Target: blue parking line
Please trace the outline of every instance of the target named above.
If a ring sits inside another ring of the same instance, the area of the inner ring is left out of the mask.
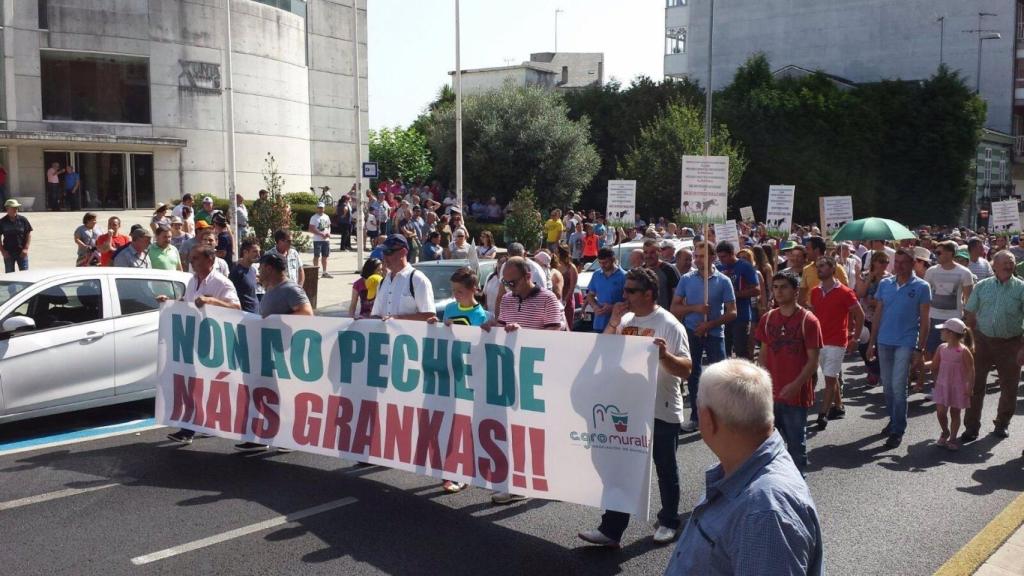
[[[83,439],[91,437],[143,428],[155,425],[155,418],[136,420],[124,423],[84,429],[74,431],[5,443],[0,443],[0,452],[26,448],[58,442]]]

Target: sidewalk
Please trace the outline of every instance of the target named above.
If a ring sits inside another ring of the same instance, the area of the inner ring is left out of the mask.
[[[972,574],[979,576],[1024,576],[1024,493],[1016,497],[1013,501],[936,572],[934,576],[966,576]]]
[[[73,239],[73,232],[81,223],[84,212],[22,212],[33,226],[29,263],[30,269],[56,268],[74,266],[76,249]],[[356,252],[337,252],[338,240],[335,236],[331,242],[332,250],[327,267],[334,277],[329,279],[319,278],[317,315],[339,316],[346,313],[351,295],[351,285],[358,277]],[[136,223],[148,226],[152,213],[147,210],[128,211],[97,211],[99,229],[106,230],[106,220],[113,215],[122,219],[122,230],[126,232]],[[303,253],[302,258],[304,264],[312,264],[312,253]],[[368,252],[364,252],[364,257],[368,256]]]
[[[1024,526],[1020,526],[1010,538],[983,563],[975,573],[978,576],[1024,576]]]

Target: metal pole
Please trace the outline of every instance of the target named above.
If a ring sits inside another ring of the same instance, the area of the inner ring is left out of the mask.
[[[711,127],[712,115],[713,86],[712,79],[713,45],[714,7],[714,0],[710,0],[710,6],[708,30],[708,34],[709,38],[708,43],[706,96],[705,111],[705,156],[710,156]]]
[[[941,16],[937,19],[940,24],[940,67],[944,62],[943,52],[944,46],[944,24],[945,16]]]
[[[559,14],[565,12],[560,9],[555,9],[555,19],[554,42],[554,52],[557,53],[558,51],[558,18]]]
[[[362,134],[360,92],[360,65],[358,0],[352,0],[352,35],[354,50],[353,68],[354,72],[354,105],[356,136],[356,184],[355,201],[352,210],[352,220],[356,221],[357,259],[357,271],[362,269],[364,258],[364,226],[362,180]]]
[[[226,28],[225,57],[225,80],[224,84],[226,95],[227,155],[228,192],[230,203],[229,228],[233,226],[236,230],[231,234],[233,255],[238,257],[237,208],[236,183],[235,130],[233,112],[233,86],[232,63],[231,4],[231,0],[225,0]]]
[[[982,44],[983,46],[982,34],[979,26],[978,39],[977,59],[976,78],[976,94],[980,94],[980,78],[982,62]]]
[[[455,0],[455,42],[456,60],[455,83],[455,97],[456,165],[456,192],[457,204],[461,210],[463,206],[463,146],[462,123],[462,94],[460,48],[460,25],[459,0]]]

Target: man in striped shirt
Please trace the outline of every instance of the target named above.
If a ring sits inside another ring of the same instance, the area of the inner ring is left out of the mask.
[[[496,324],[504,327],[506,332],[512,332],[521,328],[544,330],[564,330],[563,321],[565,317],[558,296],[540,285],[535,284],[531,274],[531,267],[525,258],[518,256],[508,258],[501,272],[502,284],[506,291],[501,299],[498,319],[484,325],[485,330]],[[492,496],[492,503],[503,505],[525,500],[525,496],[506,493],[497,493]]]

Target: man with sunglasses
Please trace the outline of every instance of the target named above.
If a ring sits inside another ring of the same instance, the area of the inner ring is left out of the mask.
[[[393,234],[383,242],[382,259],[387,273],[378,290],[371,313],[372,317],[384,319],[394,318],[399,319],[424,321],[435,316],[435,304],[431,282],[422,272],[418,272],[408,261],[409,245],[407,239],[402,234]]]
[[[659,363],[654,417],[652,454],[657,475],[662,507],[658,515],[658,526],[653,537],[656,544],[666,544],[675,539],[681,526],[678,510],[680,496],[678,464],[676,458],[676,441],[683,416],[683,400],[680,386],[682,378],[688,377],[691,367],[688,343],[684,327],[668,310],[658,304],[660,284],[655,272],[648,268],[634,268],[627,273],[624,290],[624,301],[614,305],[611,319],[605,329],[604,334],[651,337],[658,347]],[[601,524],[597,529],[581,532],[577,535],[583,540],[593,544],[617,548],[629,521],[629,514],[609,510],[604,513]]]

